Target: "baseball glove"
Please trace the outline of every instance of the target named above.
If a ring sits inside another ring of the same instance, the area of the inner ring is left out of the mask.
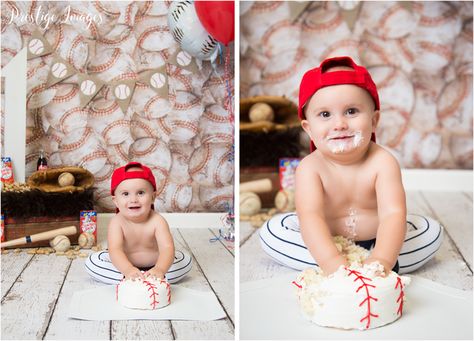
[[[284,97],[278,96],[256,96],[254,97],[244,98],[240,100],[240,131],[255,132],[285,131],[291,128],[300,127],[300,122],[297,113],[297,106],[291,101]],[[272,107],[275,115],[274,122],[263,121],[255,122],[249,122],[249,111],[252,105],[261,102],[266,103]]]
[[[38,189],[45,192],[56,192],[60,193],[73,192],[81,192],[92,187],[94,183],[94,175],[84,168],[69,166],[70,167],[49,168],[51,169],[37,171],[28,178],[27,183],[30,187]],[[58,183],[59,176],[65,172],[69,172],[75,177],[74,185],[61,187]]]

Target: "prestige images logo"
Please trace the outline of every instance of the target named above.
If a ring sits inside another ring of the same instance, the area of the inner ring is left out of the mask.
[[[43,5],[39,5],[33,13],[23,13],[15,8],[11,10],[10,17],[8,24],[14,22],[17,24],[33,23],[47,30],[51,24],[58,23],[70,24],[83,22],[88,29],[93,23],[97,24],[101,24],[103,20],[102,16],[100,14],[82,13],[74,12],[70,5],[69,5],[57,13],[52,13],[44,11]]]

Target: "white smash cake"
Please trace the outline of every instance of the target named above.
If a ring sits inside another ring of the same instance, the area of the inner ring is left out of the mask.
[[[369,251],[355,244],[346,238],[338,236],[334,239],[337,247],[346,257],[351,265],[347,268],[342,266],[334,273],[328,276],[324,276],[320,268],[312,268],[304,270],[293,283],[297,289],[298,300],[305,317],[321,326],[348,329],[371,329],[388,324],[398,319],[402,314],[405,298],[404,289],[410,282],[410,277],[400,276],[393,271],[386,277],[377,276],[383,271],[383,266],[377,262],[362,266],[362,262],[368,257]]]
[[[150,310],[162,308],[170,304],[171,296],[170,284],[165,279],[156,279],[149,277],[144,280],[140,279],[123,279],[116,287],[116,300],[123,306],[128,308]]]

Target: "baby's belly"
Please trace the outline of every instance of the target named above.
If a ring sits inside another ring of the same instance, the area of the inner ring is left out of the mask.
[[[373,215],[359,215],[352,217],[343,217],[331,219],[327,221],[330,229],[333,236],[340,235],[357,241],[368,240],[376,238],[377,229],[379,224],[379,220],[377,214]]]
[[[155,265],[158,258],[158,251],[156,250],[141,250],[137,251],[130,251],[126,252],[127,255],[130,262],[136,267],[148,267],[153,266]]]

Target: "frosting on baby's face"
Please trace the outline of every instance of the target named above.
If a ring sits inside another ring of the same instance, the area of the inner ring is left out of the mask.
[[[303,128],[311,138],[318,150],[326,154],[345,154],[361,148],[368,148],[372,134],[378,122],[379,112],[374,110],[374,104],[372,99],[367,91],[357,86],[349,84],[342,84],[319,89],[313,96],[308,103],[306,111],[306,120],[301,121]]]

